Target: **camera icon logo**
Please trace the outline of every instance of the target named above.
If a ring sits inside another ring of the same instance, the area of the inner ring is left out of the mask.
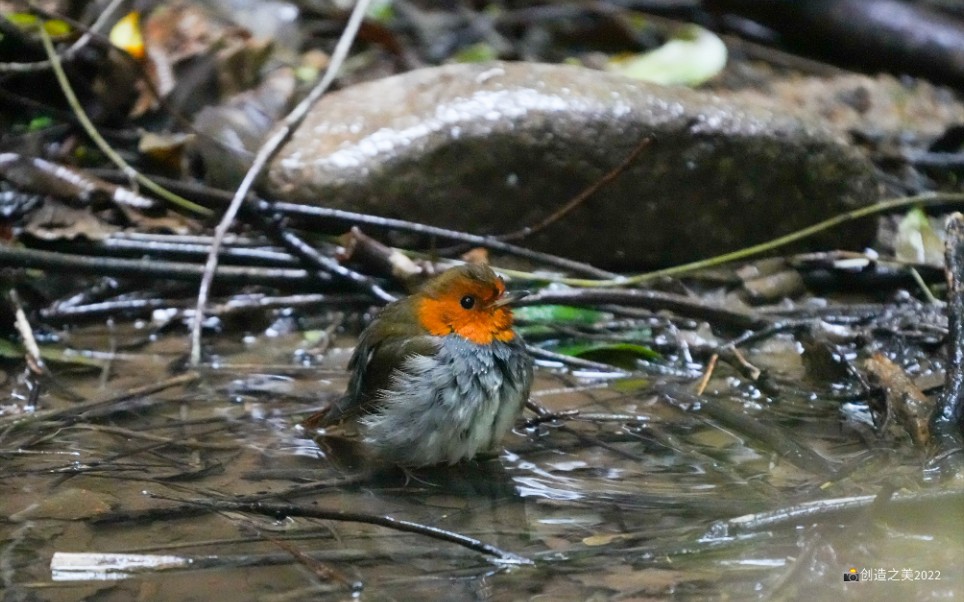
[[[859,574],[856,568],[851,568],[843,574],[843,578],[844,582],[855,582],[859,581]]]

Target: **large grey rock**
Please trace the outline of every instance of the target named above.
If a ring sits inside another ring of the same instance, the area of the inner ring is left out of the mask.
[[[279,198],[402,218],[481,233],[502,233],[538,222],[622,161],[644,135],[654,140],[632,167],[568,216],[524,242],[532,247],[604,266],[628,268],[670,264],[708,256],[766,240],[876,199],[877,189],[869,162],[818,119],[784,114],[763,102],[736,103],[699,91],[649,85],[580,67],[523,63],[497,63],[429,68],[346,88],[321,100],[272,164],[265,182],[270,195]],[[809,244],[857,248],[871,241],[875,225],[867,221],[845,225]]]

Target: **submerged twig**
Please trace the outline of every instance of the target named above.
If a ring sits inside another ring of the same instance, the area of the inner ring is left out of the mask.
[[[527,558],[461,534],[431,526],[399,519],[385,515],[374,515],[348,511],[299,506],[290,504],[272,504],[260,502],[238,502],[227,500],[209,499],[186,500],[177,498],[177,501],[216,512],[248,512],[281,519],[292,517],[299,517],[370,524],[404,532],[412,533],[456,544],[466,548],[495,558],[500,562],[508,564],[530,565],[534,563]],[[155,496],[161,499],[169,499],[162,496]]]
[[[737,412],[732,411],[725,407],[721,401],[695,395],[675,387],[663,386],[657,389],[660,396],[674,406],[687,412],[691,412],[709,417],[724,426],[765,444],[781,457],[797,467],[812,473],[826,477],[832,476],[836,470],[831,463],[811,449],[798,442],[787,431],[772,424],[765,424]]]
[[[647,459],[643,456],[626,450],[616,445],[611,444],[599,438],[579,431],[563,424],[555,427],[558,431],[574,436],[581,444],[599,447],[608,451],[617,456],[640,463],[644,463]]]
[[[846,516],[867,508],[876,503],[880,503],[879,495],[863,495],[841,498],[824,499],[795,505],[775,510],[745,515],[713,524],[705,539],[726,537],[803,522],[810,524],[817,518],[826,518],[832,516]],[[943,505],[948,502],[960,502],[964,497],[964,490],[946,490],[942,491],[894,495],[886,500],[887,504],[903,507],[910,507],[922,504],[938,503]]]
[[[159,555],[130,550],[119,552],[55,552],[51,559],[51,571],[69,578],[75,575],[82,580],[89,580],[91,573],[114,576],[123,575],[137,576],[183,570],[238,569],[249,567],[263,568],[267,566],[290,564],[296,562],[290,553],[222,554]],[[305,552],[306,556],[318,561],[339,562],[351,564],[371,561],[375,559],[397,562],[401,559],[440,558],[456,559],[464,557],[463,553],[435,548],[396,550],[366,549],[334,549],[327,546],[322,549]],[[263,536],[227,539],[184,541],[171,544],[145,546],[135,550],[161,551],[186,548],[201,548],[209,546],[225,546],[228,550],[233,544],[263,542]],[[284,534],[284,541],[320,539],[318,533],[298,534]],[[136,565],[141,558],[150,563],[149,568]],[[158,559],[162,562],[149,562]]]
[[[236,442],[220,442],[197,440],[197,435],[190,439],[166,437],[146,432],[133,430],[115,426],[94,424],[79,424],[69,427],[74,429],[87,430],[117,435],[129,439],[142,439],[157,444],[169,446],[179,446],[191,449],[226,450],[237,450],[241,445]],[[223,429],[217,429],[202,434],[199,436],[206,437]],[[111,456],[108,460],[113,460],[121,456]]]
[[[188,372],[159,382],[155,382],[128,390],[120,394],[103,399],[85,402],[59,409],[42,411],[27,415],[0,416],[0,428],[8,429],[32,423],[55,420],[62,420],[69,417],[78,418],[89,412],[111,406],[138,397],[152,394],[166,389],[191,383],[197,380],[200,376],[195,372]]]
[[[312,572],[318,577],[324,580],[338,582],[351,592],[360,592],[363,588],[363,582],[350,579],[344,572],[313,557],[308,553],[296,547],[290,542],[269,536],[266,539],[289,554],[296,562]]]

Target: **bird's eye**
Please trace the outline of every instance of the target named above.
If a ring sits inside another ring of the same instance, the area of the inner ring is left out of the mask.
[[[471,295],[466,295],[461,298],[460,304],[464,309],[468,310],[472,309],[475,305],[476,301],[475,297]]]

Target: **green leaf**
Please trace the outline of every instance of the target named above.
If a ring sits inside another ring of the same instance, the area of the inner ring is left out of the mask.
[[[54,124],[54,120],[48,116],[39,116],[32,119],[27,126],[28,131],[33,132],[41,130],[50,127]]]
[[[652,383],[652,379],[639,377],[640,378],[626,378],[613,381],[609,386],[612,390],[624,393],[635,393],[650,387]]]
[[[389,24],[394,20],[395,16],[394,8],[390,0],[377,0],[371,3],[367,12],[366,18],[381,24]]]
[[[72,31],[71,25],[62,20],[54,19],[44,21],[44,27],[48,34],[55,39],[59,37],[69,35]]]
[[[548,338],[558,338],[558,330],[543,324],[532,324],[534,325],[518,326],[514,329],[527,341],[540,340]]]
[[[35,30],[38,24],[42,23],[44,28],[50,36],[56,38],[71,33],[72,29],[70,25],[64,21],[55,19],[41,21],[37,16],[30,13],[20,12],[8,12],[2,14],[2,17],[17,27],[22,30],[29,31]]]
[[[637,359],[655,360],[661,357],[657,352],[646,346],[634,343],[619,342],[609,343],[590,342],[585,343],[559,346],[555,351],[562,354],[591,360],[627,369],[631,369],[635,367]]]
[[[302,333],[304,343],[309,346],[314,346],[320,343],[327,335],[326,330],[317,329],[312,330],[307,330]]]
[[[562,305],[537,305],[515,309],[513,313],[517,319],[538,323],[561,324],[575,324],[588,325],[612,318],[612,314],[595,310]]]
[[[610,60],[607,70],[635,79],[666,85],[699,85],[719,74],[727,63],[727,49],[722,40],[713,33],[697,26],[691,25],[679,31],[677,36],[658,48],[649,52]]]
[[[491,61],[499,58],[496,50],[491,45],[481,42],[463,48],[454,54],[453,59],[459,63],[478,63]]]
[[[8,12],[2,14],[3,18],[19,28],[24,29],[31,28],[37,25],[39,21],[37,16],[29,13],[19,12]]]

